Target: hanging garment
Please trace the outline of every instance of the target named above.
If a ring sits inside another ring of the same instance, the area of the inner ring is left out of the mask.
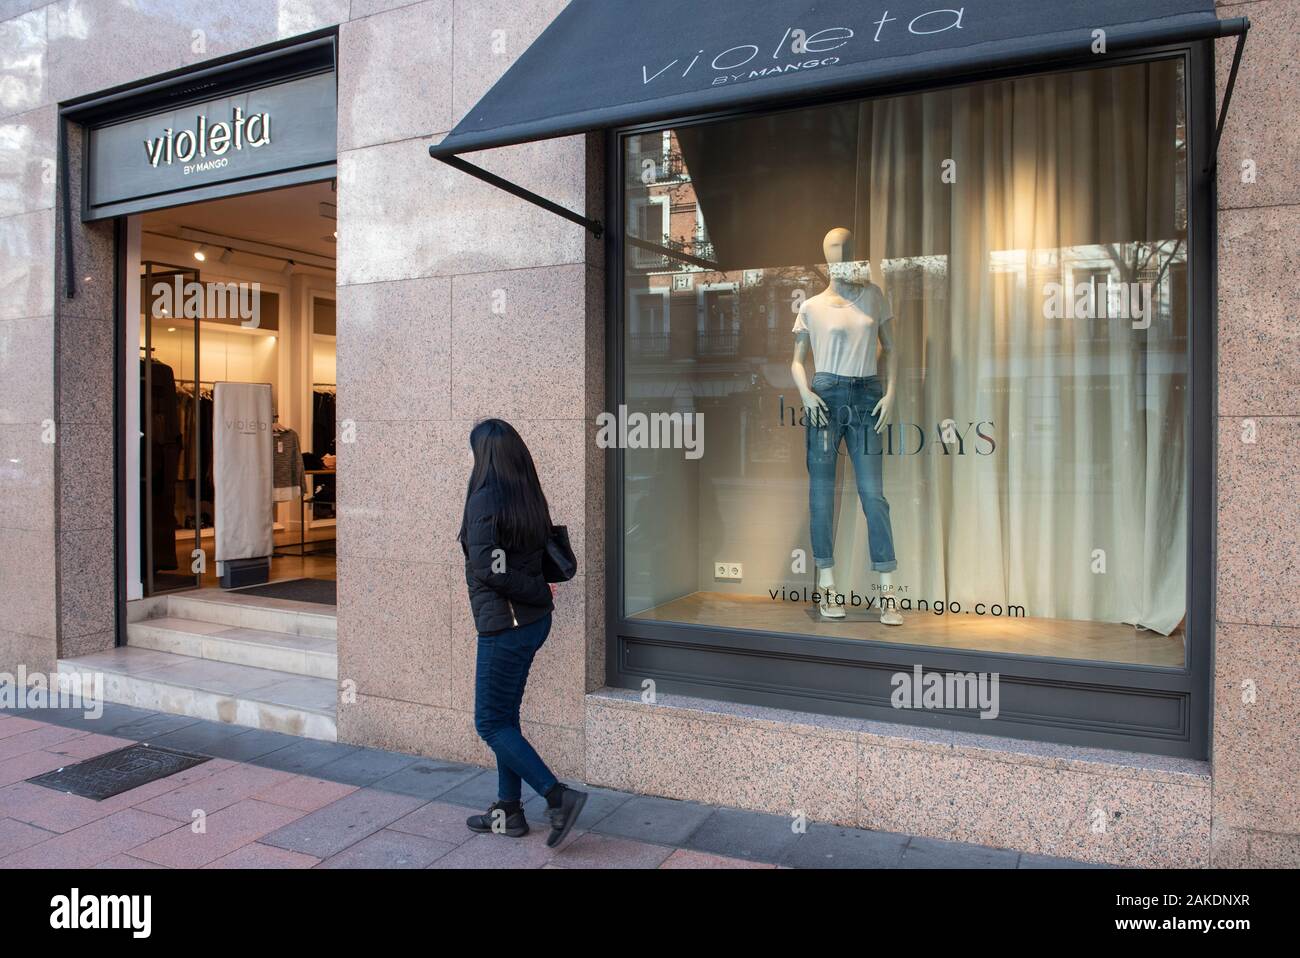
[[[214,475],[216,480],[215,551],[219,575],[224,572],[224,564],[237,559],[267,557],[274,551],[271,502],[272,484],[271,387],[266,384],[219,382],[214,388],[215,420],[219,426],[214,438]]]
[[[313,393],[312,451],[320,456],[335,453],[335,409],[336,397],[333,391],[318,390]]]
[[[305,477],[302,452],[298,435],[295,430],[278,426],[273,429],[273,485],[272,500],[276,502],[283,501],[295,501],[302,498],[302,491],[305,484]]]
[[[176,489],[181,453],[181,425],[174,373],[170,366],[151,358],[149,370],[149,420],[147,424],[152,462],[150,481],[150,513],[152,521],[152,546],[154,571],[178,569],[176,542]],[[141,360],[141,390],[143,401],[145,360]],[[144,405],[142,400],[141,409],[143,415]]]

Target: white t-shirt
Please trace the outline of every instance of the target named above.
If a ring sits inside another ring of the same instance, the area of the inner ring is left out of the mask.
[[[831,301],[826,291],[806,300],[799,309],[793,328],[794,334],[807,333],[810,339],[816,371],[851,377],[876,376],[878,329],[893,317],[889,302],[882,290],[874,284],[868,284],[855,299]]]

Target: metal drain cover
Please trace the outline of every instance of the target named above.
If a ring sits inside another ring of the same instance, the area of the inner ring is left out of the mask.
[[[28,779],[29,783],[99,801],[209,761],[209,757],[162,747],[134,744]]]

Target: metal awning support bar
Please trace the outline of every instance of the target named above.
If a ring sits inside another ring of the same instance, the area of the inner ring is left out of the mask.
[[[1211,170],[1217,169],[1218,157],[1218,152],[1242,57],[1244,46],[1250,26],[1249,18],[1239,18],[1240,26],[1236,33],[1237,40],[1232,63],[1226,84],[1223,100],[1218,118],[1211,162]]]
[[[600,221],[583,216],[529,190],[496,175],[457,156],[434,156],[443,163],[504,191],[582,226],[598,238],[603,235],[604,227]],[[433,156],[433,146],[429,149]]]

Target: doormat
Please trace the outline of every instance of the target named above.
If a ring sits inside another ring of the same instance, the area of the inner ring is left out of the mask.
[[[231,590],[232,594],[260,596],[331,605],[337,605],[337,585],[335,580],[302,578]]]
[[[30,783],[98,801],[185,770],[207,761],[208,757],[162,747],[135,744],[27,779]]]

